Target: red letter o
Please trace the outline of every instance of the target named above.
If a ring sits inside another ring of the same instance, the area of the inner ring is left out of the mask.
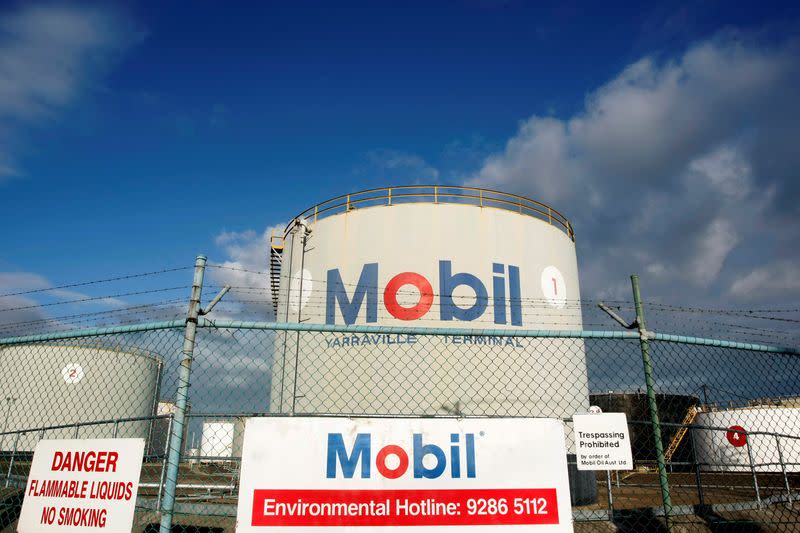
[[[408,321],[418,319],[427,313],[431,306],[433,301],[433,291],[430,282],[420,274],[412,272],[405,272],[397,275],[390,280],[385,289],[384,294],[384,303],[386,308],[392,316],[398,319]],[[419,300],[415,306],[411,307],[403,307],[397,301],[397,293],[400,288],[406,284],[414,285],[418,290],[420,294]]]
[[[409,460],[408,456],[402,448],[396,445],[387,445],[378,452],[376,459],[376,466],[380,474],[386,478],[391,479],[396,479],[402,476],[408,468]],[[394,455],[398,457],[399,461],[399,465],[395,468],[391,469],[386,466],[386,458],[390,455]]]

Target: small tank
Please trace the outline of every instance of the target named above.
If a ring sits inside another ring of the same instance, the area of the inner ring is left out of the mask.
[[[148,438],[152,429],[152,420],[119,423],[115,431],[114,420],[153,416],[156,410],[162,362],[157,356],[146,352],[120,351],[98,346],[43,344],[20,344],[0,347],[0,420],[3,432],[26,430],[30,432],[17,438],[17,434],[0,436],[0,450],[32,451],[40,438],[110,438],[114,436]],[[46,428],[95,421],[111,421],[111,423],[78,427]]]

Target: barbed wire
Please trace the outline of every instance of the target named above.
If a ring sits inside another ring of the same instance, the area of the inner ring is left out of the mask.
[[[798,334],[790,329],[786,330],[720,321],[699,322],[690,317],[697,314],[715,315],[750,321],[761,320],[790,325],[800,323],[800,319],[785,315],[800,313],[800,309],[786,308],[709,308],[674,305],[657,301],[645,301],[649,327],[663,330],[710,332],[712,337],[723,335],[760,342],[780,340],[796,342]],[[508,306],[513,302],[519,305],[527,323],[532,317],[544,319],[542,323],[552,326],[617,328],[611,321],[598,321],[596,315],[603,316],[597,305],[602,302],[612,309],[629,314],[635,308],[632,300],[588,299],[556,299],[537,297],[512,298],[505,294],[502,298]],[[140,319],[148,308],[181,303],[181,298],[159,302],[90,313],[83,313],[19,322],[0,324],[0,331],[38,327],[65,326],[102,320],[117,320],[139,310]],[[266,307],[272,304],[273,290],[267,286],[233,285],[229,300],[221,302],[222,308],[237,315],[260,313],[251,306]],[[96,301],[177,290],[189,290],[187,285],[118,293],[0,309],[1,313]],[[171,272],[190,270],[192,266],[173,268],[57,286],[2,294],[1,298],[146,277]],[[316,280],[314,289],[304,288],[302,292],[309,297],[303,308],[312,314],[321,314],[327,307],[327,280]],[[492,295],[477,297],[471,294],[450,294],[454,306],[465,309],[479,301],[489,307],[501,297]],[[440,299],[431,303],[432,315],[420,318],[419,322],[439,322],[436,311],[442,307],[441,294],[431,293]],[[210,268],[264,275],[270,272],[210,263]],[[401,296],[419,296],[419,289],[404,286],[396,293]],[[381,287],[366,286],[362,284],[337,282],[337,285],[379,291]],[[497,324],[491,319],[475,319],[470,324]],[[207,284],[204,289],[211,290],[220,289],[225,285]],[[381,320],[395,320],[392,315],[381,312]],[[274,319],[271,313],[264,313],[267,320]],[[152,312],[161,315],[169,311],[158,310]],[[414,307],[415,302],[400,307],[409,308]],[[287,275],[281,279],[287,282]],[[769,316],[776,313],[783,316]],[[253,298],[262,295],[263,299]]]
[[[105,315],[122,314],[151,308],[177,304],[186,301],[183,299],[173,299],[160,302],[143,304],[110,310],[87,313],[83,313],[53,317],[46,318],[28,321],[17,322],[0,324],[0,329],[6,329],[12,326],[21,326],[52,322],[61,322],[70,321],[73,319],[87,319],[98,316]]]
[[[119,281],[152,276],[166,273],[180,271],[189,269],[194,267],[187,266],[185,267],[179,267],[164,269],[163,270],[132,274],[96,280],[92,280],[84,282],[71,283],[52,287],[26,290],[17,292],[0,294],[0,298],[4,297],[24,295],[65,289],[93,285],[103,283]]]
[[[46,307],[76,303],[82,303],[92,301],[105,300],[130,296],[163,292],[178,290],[186,290],[187,286],[183,286],[154,289],[121,293],[110,295],[99,296],[45,303],[41,304],[14,307],[10,308],[0,308],[0,313]]]

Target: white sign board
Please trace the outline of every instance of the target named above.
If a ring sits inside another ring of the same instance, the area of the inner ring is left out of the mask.
[[[289,531],[318,533],[323,528],[341,531],[362,531],[383,530],[416,532],[452,530],[469,525],[469,532],[516,530],[558,532],[573,531],[563,423],[553,419],[496,419],[318,418],[254,418],[247,421],[244,440],[237,520],[237,532]]]
[[[76,440],[42,440],[37,444],[31,466],[18,525],[18,532],[64,531],[75,532],[92,532],[103,531],[118,532],[131,532],[144,448],[144,439],[96,439]]]
[[[574,428],[574,439],[576,446],[577,466],[579,470],[633,470],[633,464],[629,432],[625,413],[606,413],[604,414],[577,414],[573,416]]]

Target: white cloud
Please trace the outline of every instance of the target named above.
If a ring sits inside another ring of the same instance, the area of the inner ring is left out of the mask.
[[[740,240],[731,221],[719,218],[712,221],[699,233],[695,246],[695,250],[688,269],[694,284],[703,287],[707,286],[715,280],[722,267],[723,263],[731,251]]]
[[[471,180],[471,184],[492,183],[506,183],[510,181],[526,181],[536,187],[540,194],[554,202],[559,200],[569,191],[573,190],[576,184],[572,181],[575,174],[574,162],[570,159],[568,134],[564,123],[558,119],[533,117],[521,124],[517,135],[508,141],[504,153],[488,157],[478,177]]]
[[[32,299],[21,296],[0,297],[0,337],[23,335],[38,329],[36,325],[47,318],[42,308],[36,306],[36,302]]]
[[[89,306],[93,307],[121,309],[128,305],[124,300],[111,297],[96,299],[91,295],[78,291],[53,288],[54,284],[45,277],[32,272],[0,272],[0,337],[59,329],[70,328],[69,322],[50,318],[43,303],[73,302],[64,306],[59,305],[57,309],[73,308],[77,314],[87,311],[81,309]]]
[[[689,162],[689,176],[705,180],[719,193],[734,200],[744,200],[752,191],[753,182],[752,169],[750,162],[743,158],[741,153],[733,147],[725,145],[703,157]]]
[[[736,279],[730,287],[730,293],[737,298],[744,300],[758,300],[764,298],[776,298],[789,296],[800,297],[800,265],[794,261],[785,260],[756,268],[745,275]]]
[[[121,48],[130,35],[111,12],[87,6],[36,5],[24,4],[16,11],[0,13],[0,145],[0,183],[22,173],[15,161],[15,151],[20,145],[18,138],[24,129],[50,118],[74,101],[78,95],[93,83],[97,73],[107,61],[110,53]]]
[[[0,272],[0,294],[11,292],[15,290],[29,290],[44,289],[52,286],[45,277],[34,273],[26,272]]]
[[[523,121],[503,151],[490,156],[466,183],[518,192],[548,202],[571,218],[576,229],[584,297],[615,293],[619,280],[634,272],[646,273],[643,283],[653,297],[700,299],[728,294],[727,283],[756,262],[771,259],[763,256],[772,239],[800,233],[796,169],[800,163],[800,151],[788,148],[800,131],[800,75],[797,42],[791,40],[767,47],[742,35],[722,34],[689,48],[682,56],[659,62],[655,57],[643,57],[587,96],[583,110],[569,117],[531,117]],[[782,220],[783,231],[768,232],[775,220]]]

